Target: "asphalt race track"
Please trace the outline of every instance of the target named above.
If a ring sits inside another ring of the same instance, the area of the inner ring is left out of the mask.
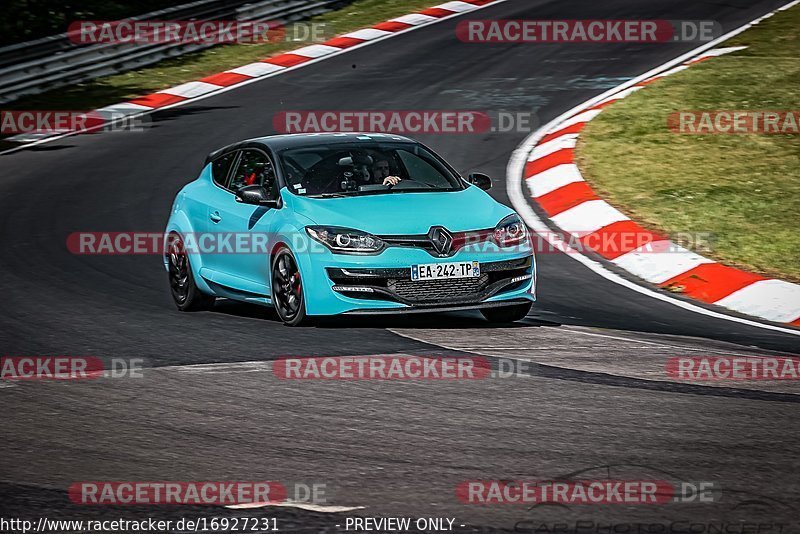
[[[162,231],[175,192],[197,175],[206,153],[237,140],[274,133],[272,116],[281,110],[412,109],[537,110],[540,125],[595,95],[693,48],[694,44],[629,44],[467,45],[455,38],[455,18],[210,98],[152,115],[147,131],[74,136],[0,157],[0,294],[0,352],[4,355],[81,355],[144,359],[148,367],[142,380],[0,383],[3,415],[0,500],[3,516],[98,517],[231,515],[231,510],[78,507],[68,502],[65,489],[76,480],[271,480],[328,484],[330,505],[365,508],[339,515],[283,507],[248,510],[248,514],[278,517],[281,530],[336,531],[345,516],[456,517],[458,530],[488,527],[522,531],[545,516],[524,507],[463,505],[454,497],[457,483],[477,479],[552,478],[583,470],[605,469],[611,478],[657,478],[653,473],[668,473],[684,480],[711,480],[730,490],[719,503],[545,511],[562,521],[578,518],[598,522],[705,520],[789,523],[799,517],[798,386],[694,385],[669,383],[658,372],[672,355],[800,354],[800,337],[691,313],[610,283],[561,254],[539,254],[539,301],[526,321],[506,328],[488,328],[477,312],[424,316],[334,319],[301,330],[284,327],[270,310],[221,301],[212,312],[181,314],[174,309],[160,258],[153,256],[75,256],[65,248],[66,236],[75,231]],[[269,362],[280,356],[325,356],[371,354],[477,354],[530,361],[521,377],[475,381],[433,382],[285,382],[273,377]],[[728,31],[783,4],[777,1],[568,1],[510,0],[474,14],[481,19],[714,19]],[[463,172],[483,171],[494,178],[493,194],[506,204],[505,170],[510,154],[526,136],[521,133],[417,136]]]

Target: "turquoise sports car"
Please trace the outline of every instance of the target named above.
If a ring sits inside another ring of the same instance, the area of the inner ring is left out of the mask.
[[[536,267],[530,235],[522,219],[512,210],[485,193],[492,183],[487,175],[476,173],[464,178],[432,150],[408,138],[386,134],[345,134],[282,135],[246,140],[221,149],[209,155],[198,178],[181,189],[175,198],[166,230],[164,257],[172,297],[180,311],[207,309],[220,297],[272,306],[285,324],[295,326],[314,316],[422,312],[477,309],[491,322],[509,322],[524,318],[535,300]]]

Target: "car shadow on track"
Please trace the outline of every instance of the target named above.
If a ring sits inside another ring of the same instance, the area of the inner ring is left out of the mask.
[[[335,329],[355,328],[362,329],[412,328],[425,329],[453,329],[510,328],[508,329],[548,326],[560,326],[559,323],[528,317],[522,322],[499,324],[488,323],[477,311],[464,311],[460,312],[450,312],[376,315],[349,315],[314,318],[306,328]],[[264,320],[278,323],[280,319],[272,308],[224,299],[219,299],[211,312],[243,318]]]

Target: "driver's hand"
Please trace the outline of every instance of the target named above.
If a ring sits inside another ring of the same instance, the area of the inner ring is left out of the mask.
[[[401,180],[402,179],[396,176],[390,176],[386,178],[385,178],[382,185],[387,186],[394,186],[398,184]]]

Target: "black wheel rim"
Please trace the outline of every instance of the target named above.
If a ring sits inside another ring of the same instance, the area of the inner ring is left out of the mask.
[[[302,284],[299,270],[292,256],[287,253],[283,253],[278,258],[273,268],[273,276],[272,278],[274,301],[275,306],[281,319],[288,322],[296,318],[300,312],[302,304]]]
[[[188,259],[184,250],[182,241],[178,237],[171,240],[168,251],[169,278],[171,291],[174,299],[179,304],[185,303],[188,298],[190,281],[189,278],[189,268]]]

